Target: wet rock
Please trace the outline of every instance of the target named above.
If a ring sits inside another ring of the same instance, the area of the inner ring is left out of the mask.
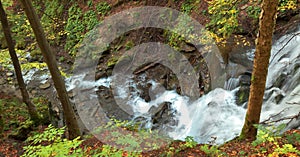
[[[279,104],[282,99],[284,98],[284,94],[277,94],[279,95],[275,96],[274,100],[275,99],[276,104]]]
[[[50,87],[52,85],[48,82],[45,83],[38,86],[40,87],[38,88],[42,89],[46,89]]]
[[[125,103],[124,103],[125,105],[117,104],[117,103],[111,90],[103,86],[100,86],[98,91],[97,92],[98,97],[98,101],[103,110],[106,114],[107,117],[119,119],[124,120],[129,120],[132,115],[130,115],[132,109]]]
[[[246,102],[248,101],[250,90],[250,86],[241,86],[237,92],[236,93],[236,101],[237,105],[241,106],[242,105]]]
[[[32,94],[34,95],[38,93],[38,91],[36,90],[32,90],[31,93]]]
[[[74,98],[75,94],[73,91],[69,91],[68,94],[69,98]]]
[[[165,103],[162,103],[157,106],[153,106],[149,109],[148,113],[153,116],[155,116],[156,115],[164,109],[167,108],[167,104],[168,106],[167,102],[163,102]]]
[[[97,72],[95,76],[95,80],[97,80],[101,78],[107,77],[107,73],[103,70],[102,70],[98,72]]]
[[[159,84],[154,88],[150,88],[149,91],[149,93],[148,93],[152,101],[153,100],[155,99],[157,95],[161,95],[164,91],[165,93],[165,87],[163,85]]]
[[[244,75],[240,75],[239,80],[239,85],[242,86],[250,86],[251,82],[251,73],[250,75],[248,74],[242,74]]]
[[[163,103],[159,105],[159,108],[152,110],[157,112],[152,116],[152,118],[153,124],[157,124],[157,126],[163,126],[163,124],[166,124],[172,121],[173,119],[173,112],[171,111],[170,104],[172,103],[166,102]]]
[[[287,74],[285,73],[281,73],[277,78],[273,84],[273,87],[278,87],[278,88],[282,87],[283,84],[287,77]]]
[[[196,48],[194,46],[184,42],[181,42],[179,47],[181,52],[190,53],[196,51]]]
[[[15,74],[11,72],[7,72],[6,75],[7,77],[11,77]]]

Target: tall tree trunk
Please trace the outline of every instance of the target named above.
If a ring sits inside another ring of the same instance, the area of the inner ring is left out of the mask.
[[[31,120],[33,120],[35,124],[38,124],[39,122],[39,117],[38,115],[35,107],[30,100],[30,98],[26,88],[26,86],[23,79],[21,69],[17,55],[15,51],[13,39],[12,40],[10,28],[8,23],[7,16],[5,12],[1,0],[0,2],[0,16],[1,22],[3,29],[4,35],[7,42],[8,47],[10,56],[15,70],[17,81],[22,95],[23,101],[27,106],[28,110]]]
[[[276,17],[277,7],[279,3],[279,0],[263,0],[262,5],[262,9],[260,17],[259,30],[258,35],[256,41],[256,48],[254,62],[254,67],[251,81],[250,94],[248,104],[248,108],[245,119],[244,125],[242,131],[240,135],[240,139],[244,139],[255,140],[257,133],[257,129],[253,124],[259,124],[264,92],[265,90],[266,79],[268,71],[269,60],[271,51],[272,43],[272,39],[274,28],[276,21]]]
[[[28,18],[34,33],[37,40],[37,42],[42,52],[42,54],[49,69],[57,92],[63,108],[64,114],[65,119],[68,130],[69,135],[69,139],[73,139],[79,136],[80,136],[80,131],[76,117],[67,93],[64,81],[61,75],[56,62],[55,57],[51,49],[49,44],[46,39],[43,28],[42,27],[38,17],[33,7],[31,0],[19,0],[22,4],[25,12]]]

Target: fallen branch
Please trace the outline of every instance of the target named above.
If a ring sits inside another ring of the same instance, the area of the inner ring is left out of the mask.
[[[153,67],[160,62],[153,62],[149,64],[141,69],[138,70],[133,73],[136,75],[145,71]]]
[[[286,104],[293,105],[299,105],[300,103],[296,102],[286,102]]]
[[[270,117],[266,120],[260,123],[260,124],[267,125],[272,124],[270,123],[275,123],[286,120],[289,120],[289,123],[288,121],[287,126],[291,123],[293,119],[297,119],[300,118],[300,112],[296,115],[285,117],[275,120],[273,120],[271,121],[272,118],[282,113],[285,109],[283,110],[275,115],[274,115]]]
[[[271,119],[279,115],[287,109],[283,109],[283,110],[276,114],[271,116],[267,119],[259,123],[261,124],[265,124],[272,123],[272,121],[270,121]],[[269,121],[271,122],[268,122]]]
[[[290,43],[292,39],[299,35],[300,35],[300,31],[299,33],[293,34],[293,35],[284,45],[281,49],[279,49],[271,60],[270,63],[275,59],[278,53],[279,53]]]

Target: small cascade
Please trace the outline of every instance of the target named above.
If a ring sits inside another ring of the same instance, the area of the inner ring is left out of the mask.
[[[278,40],[273,46],[271,54],[269,69],[266,85],[266,91],[264,96],[264,100],[263,112],[261,120],[263,121],[268,119],[272,119],[267,122],[274,121],[278,121],[284,117],[291,117],[299,114],[300,110],[300,99],[299,95],[300,91],[300,42],[300,36],[294,34],[299,34],[300,28],[296,32],[289,34],[285,35]],[[293,121],[287,120],[280,121],[280,123],[288,123],[288,124],[285,130],[299,128],[300,125],[296,117]]]
[[[233,77],[231,78],[230,78],[225,82],[224,89],[229,90],[229,91],[234,89],[238,87],[239,85],[239,78],[235,78]]]
[[[114,98],[123,102],[129,107],[132,113],[128,113],[132,121],[140,123],[142,128],[156,129],[169,136],[175,139],[183,139],[188,136],[192,136],[198,143],[206,143],[221,144],[239,135],[243,124],[246,111],[244,107],[237,105],[236,99],[236,94],[241,84],[249,86],[251,75],[245,70],[239,77],[233,78],[229,78],[224,87],[226,89],[216,88],[200,98],[191,100],[189,97],[179,95],[175,90],[166,90],[163,85],[152,80],[145,82],[145,74],[141,75],[137,81],[130,77],[122,84],[125,86],[120,86],[114,87]],[[291,116],[298,114],[300,110],[300,51],[300,37],[295,37],[291,34],[283,37],[278,40],[273,47],[271,56],[263,107],[261,117],[261,122],[266,122],[266,120],[278,120],[284,117]],[[77,86],[83,86],[88,89],[92,88],[96,91],[99,90],[99,85],[110,89],[115,83],[113,81],[115,76],[100,79],[95,82],[86,82],[79,79],[85,76],[73,76],[74,79],[68,84],[68,90],[71,90]],[[299,127],[299,122],[294,119],[293,123],[289,123],[287,129],[292,128]],[[253,59],[253,54],[254,50],[249,50],[247,53],[249,60]],[[142,95],[146,92],[151,97],[146,100]],[[142,87],[148,91],[142,91],[139,87]],[[232,69],[240,69],[238,65]],[[289,122],[286,120],[280,122]]]

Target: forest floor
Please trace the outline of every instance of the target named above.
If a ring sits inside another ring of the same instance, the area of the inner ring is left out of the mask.
[[[289,130],[285,134],[275,137],[270,135],[263,138],[261,142],[255,144],[249,141],[245,141],[233,140],[219,146],[208,145],[208,147],[204,148],[205,145],[201,144],[194,145],[190,147],[185,146],[187,142],[181,141],[175,141],[159,149],[142,153],[141,156],[152,157],[164,156],[185,157],[218,156],[254,156],[252,157],[261,156],[267,156],[270,154],[275,157],[280,156],[287,156],[294,157],[298,156],[297,153],[289,152],[283,154],[283,150],[287,152],[288,148],[283,149],[279,149],[288,144],[292,144],[293,147],[300,151],[300,130]],[[0,157],[13,156],[11,157],[23,155],[23,146],[28,144],[21,139],[11,136],[15,130],[19,127],[22,122],[25,122],[28,116],[26,113],[26,107],[20,103],[20,99],[16,99],[15,94],[7,93],[9,87],[3,88],[1,85],[0,94],[0,99],[2,106],[2,111],[5,111],[4,115],[0,115],[4,119],[4,123],[8,124],[0,136]],[[166,0],[160,1],[155,0],[141,1],[125,1],[109,0],[107,2],[113,5],[111,12],[113,14],[126,9],[134,7],[146,5],[170,7],[179,10],[183,2],[179,1],[175,3],[168,3],[171,2]],[[80,147],[89,149],[86,151],[91,151],[97,149],[101,149],[104,144],[94,137],[86,138]],[[204,25],[209,21],[208,16],[206,16],[199,11],[193,11],[190,15],[200,23]],[[276,26],[277,34],[279,35],[287,30],[289,20],[283,20]],[[207,10],[207,5],[206,1],[201,1],[198,5],[198,10]],[[34,128],[34,132],[42,132],[47,125],[42,125]],[[1,66],[0,67],[0,77],[5,79],[7,71],[2,71]],[[245,20],[244,25],[246,30],[253,29],[245,27],[251,27]],[[249,40],[254,41],[254,37],[250,35]],[[27,132],[27,136],[33,134]],[[126,156],[125,152],[122,156]]]
[[[219,146],[199,144],[192,143],[191,141],[174,141],[169,144],[165,145],[158,149],[150,151],[142,152],[140,156],[147,157],[165,157],[169,156],[180,157],[196,157],[227,156],[233,157],[238,156],[245,156],[260,157],[269,156],[276,157],[280,156],[283,157],[296,157],[299,155],[291,149],[291,146],[300,152],[300,130],[291,130],[281,135],[274,135],[270,132],[266,134],[258,136],[259,139],[255,142],[245,141],[239,141],[237,138]],[[2,96],[0,98],[4,105],[5,113],[3,116],[5,125],[4,131],[1,135],[0,146],[0,157],[14,157],[22,155],[24,146],[29,144],[19,137],[13,136],[19,127],[20,122],[23,126],[28,117],[26,110],[26,106],[22,105],[18,100],[9,96],[0,95]],[[83,143],[79,146],[88,154],[94,150],[100,151],[104,149],[103,147],[105,144],[93,136],[84,139]],[[41,132],[48,126],[44,125],[40,125],[40,126],[32,128],[36,134],[36,132]],[[124,150],[122,156],[126,156],[129,154]],[[29,133],[27,131],[27,136],[33,135],[33,132]]]

